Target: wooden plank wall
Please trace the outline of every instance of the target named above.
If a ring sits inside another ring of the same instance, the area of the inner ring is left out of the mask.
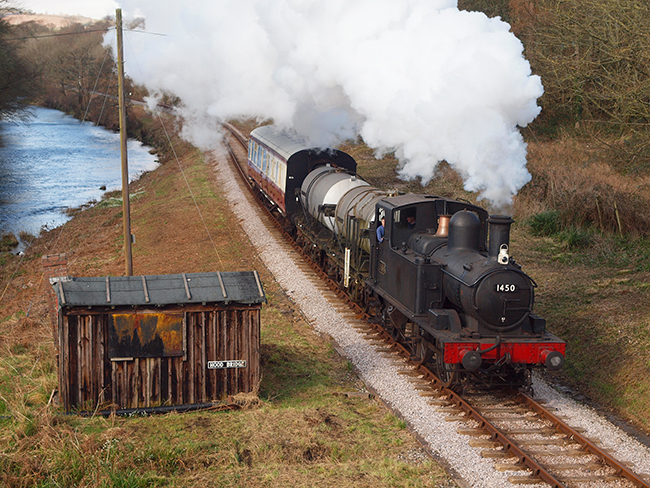
[[[70,310],[61,317],[59,331],[59,392],[66,411],[73,409],[88,410],[111,408],[135,408],[202,403],[223,400],[229,396],[253,391],[260,380],[260,307],[238,308],[229,307],[223,309],[185,312],[185,357],[137,358],[130,360],[111,361],[108,354],[108,313],[91,313],[87,310]],[[247,367],[234,369],[207,369],[208,361],[247,360]]]

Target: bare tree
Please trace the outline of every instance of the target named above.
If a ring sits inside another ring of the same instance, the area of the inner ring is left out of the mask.
[[[36,89],[36,82],[33,70],[21,57],[19,53],[22,42],[14,37],[14,29],[0,17],[0,119],[18,115],[23,112]]]
[[[647,29],[650,21],[650,7],[647,3],[636,0],[621,0],[614,2],[603,0],[541,0],[538,4],[538,14],[532,35],[527,36],[528,52],[536,70],[543,78],[549,101],[559,106],[577,122],[599,120],[626,126],[647,125],[650,121],[650,107],[648,98],[650,94],[650,36]]]

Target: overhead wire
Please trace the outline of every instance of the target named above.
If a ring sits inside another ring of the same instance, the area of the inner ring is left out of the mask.
[[[220,264],[221,268],[223,268],[223,262],[207,225],[190,185],[185,173],[183,169],[170,137],[165,126],[161,116],[158,114],[157,116],[160,122],[173,154],[187,187],[207,234]]]
[[[171,149],[182,176],[201,220],[222,269],[223,267],[223,262],[219,253],[215,242],[213,238],[193,192],[191,186],[180,162],[180,160],[177,154],[172,140],[166,128],[160,113],[157,113],[156,115],[162,127],[169,145]],[[141,68],[136,55],[128,41],[128,38],[125,37],[126,42],[135,62],[135,63],[141,74],[144,74]]]
[[[111,75],[106,90],[106,94],[103,95],[104,99],[101,110],[96,123],[98,126],[101,125],[101,119],[102,119],[106,104],[110,96],[109,94],[110,88],[115,77],[115,72],[113,71],[112,70]]]
[[[9,38],[4,38],[3,41],[12,41],[25,40],[45,38],[59,37],[77,35],[81,35],[99,32],[108,32],[106,31],[116,28],[112,28],[98,29],[92,29],[76,32],[71,32],[52,34],[40,35],[28,36]]]
[[[95,95],[97,86],[101,77],[105,63],[109,53],[109,49],[105,49],[105,55],[97,75],[94,86],[83,117],[81,121],[82,126],[85,121],[89,111],[91,103]]]
[[[38,35],[28,36],[9,38],[4,38],[3,41],[14,41],[35,39],[68,36],[90,34],[90,33],[103,32],[107,33],[107,32],[112,30],[114,31],[117,29],[114,27],[109,27],[102,29],[90,29],[77,32],[71,32],[52,34]],[[166,36],[166,34],[157,33],[146,31],[139,29],[123,29],[123,31],[133,32],[151,35],[160,36]]]

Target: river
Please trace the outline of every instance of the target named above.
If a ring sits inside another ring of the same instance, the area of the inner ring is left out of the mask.
[[[33,106],[29,111],[34,115],[22,123],[0,122],[0,235],[11,233],[17,235],[22,232],[37,236],[43,228],[51,229],[61,225],[71,218],[64,212],[69,208],[75,208],[92,201],[98,201],[106,191],[121,190],[121,169],[120,138],[118,134],[96,126],[89,122],[82,123],[78,120],[59,111]],[[142,173],[156,168],[158,164],[157,157],[149,152],[150,148],[134,140],[128,140],[129,181],[137,179]]]

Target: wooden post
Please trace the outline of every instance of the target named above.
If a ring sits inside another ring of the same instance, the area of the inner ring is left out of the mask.
[[[616,201],[614,201],[614,206],[615,214],[618,226],[620,236],[622,237],[623,235],[622,225],[621,223],[620,216]]]
[[[118,49],[118,83],[119,117],[122,171],[123,224],[126,262],[126,276],[133,276],[132,253],[132,242],[130,226],[130,212],[129,189],[127,145],[127,133],[124,82],[122,15],[121,9],[116,9],[117,51]]]

